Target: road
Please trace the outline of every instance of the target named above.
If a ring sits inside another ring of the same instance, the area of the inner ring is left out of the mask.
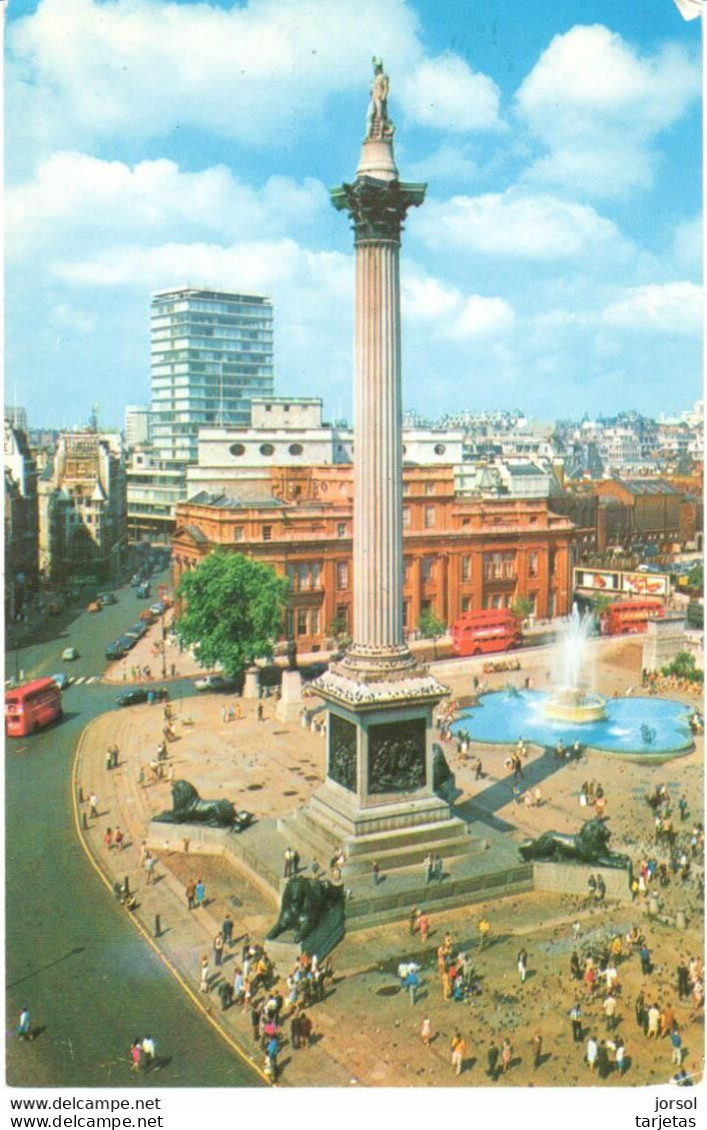
[[[72,756],[79,734],[92,717],[113,707],[117,689],[99,683],[69,687],[64,693],[65,719],[60,725],[25,739],[14,739],[6,746],[6,936],[7,1082],[12,1086],[258,1086],[261,1081],[204,1020],[93,872],[76,837],[72,821],[70,786]],[[18,661],[29,677],[69,669],[76,675],[94,676],[104,669],[103,647],[134,620],[147,601],[136,601],[130,589],[118,590],[119,603],[95,615],[80,614],[63,637],[19,649]],[[139,1077],[129,1071],[128,1049],[134,1038],[149,1033],[155,1038],[161,1066]],[[32,1043],[23,1043],[11,1038],[20,1010],[26,1004],[40,1033]],[[71,642],[80,648],[81,659],[70,665],[59,662],[60,651]]]

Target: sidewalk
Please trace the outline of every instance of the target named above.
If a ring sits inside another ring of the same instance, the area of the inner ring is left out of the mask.
[[[316,1038],[312,1047],[295,1052],[286,1041],[279,1061],[283,1086],[435,1086],[495,1085],[485,1076],[485,1049],[491,1036],[511,1035],[519,1061],[497,1086],[587,1084],[581,1049],[571,1045],[567,1015],[575,991],[567,976],[572,923],[579,919],[584,937],[613,928],[624,933],[644,908],[583,906],[577,897],[535,893],[432,914],[429,944],[409,935],[407,921],[349,933],[333,953],[335,977],[325,1001],[309,1010]],[[217,993],[199,993],[199,961],[207,954],[215,981],[212,942],[227,911],[233,915],[236,940],[246,933],[260,943],[276,919],[278,909],[248,877],[190,845],[189,853],[158,851],[156,883],[148,887],[138,862],[149,819],[172,806],[168,780],[138,784],[139,768],[154,758],[164,722],[161,705],[131,707],[95,719],[81,735],[75,759],[74,795],[97,793],[99,818],[82,821],[88,805],[76,803],[77,832],[108,885],[127,878],[139,901],[135,922],[197,1005],[258,1070],[264,1061],[251,1036],[249,1017],[235,1006],[223,1013]],[[225,797],[262,819],[286,814],[305,801],[323,779],[324,736],[277,720],[274,701],[265,700],[265,720],[258,723],[255,702],[238,699],[243,718],[227,723],[222,713],[232,700],[225,696],[208,694],[174,702],[176,740],[167,747],[175,777],[192,781],[202,797]],[[672,789],[687,789],[693,805],[700,796],[701,760],[698,751],[655,770],[595,755],[582,770],[564,767],[542,786],[547,803],[527,811],[503,799],[503,751],[484,751],[487,780],[475,783],[471,766],[448,747],[446,752],[465,803],[486,818],[507,824],[512,839],[551,828],[577,828],[579,775],[601,779],[609,798],[614,848],[620,851],[623,836],[636,842],[651,835],[651,812],[641,799],[654,780],[666,780]],[[633,1063],[625,1083],[657,1082],[670,1077],[670,1050],[657,1041],[645,1041],[633,1022],[632,1003],[643,982],[636,960],[622,965],[624,1036]],[[457,948],[469,949],[482,974],[482,995],[467,1005],[442,1000],[434,952],[448,929]],[[701,921],[693,914],[687,933],[646,921],[657,967],[648,989],[660,999],[672,999],[677,945],[687,953],[701,953]],[[702,1044],[701,1017],[682,1005],[676,1007],[691,1052],[686,1069],[694,1071]],[[422,966],[423,986],[414,1007],[395,976],[399,960],[415,958]],[[448,1043],[457,1025],[464,1029],[470,1056],[462,1076],[452,1075]],[[205,880],[206,907],[189,912],[183,888],[190,877]],[[540,1071],[533,1073],[529,1041],[541,1029],[550,1058]],[[491,920],[493,945],[481,956],[478,950],[478,919],[483,912]],[[604,679],[610,685],[635,681],[613,654]],[[519,986],[514,959],[521,944],[529,950],[531,977]],[[102,838],[108,825],[125,831],[125,850],[107,849]],[[604,1028],[600,1000],[585,1004],[585,1021]],[[232,978],[242,948],[237,943],[223,961],[222,975]],[[437,1036],[429,1047],[423,1046],[418,1029],[426,1013]],[[106,770],[105,751],[113,743],[120,747],[119,769]],[[277,969],[283,997],[283,979],[290,970]],[[493,810],[484,809],[495,795]]]

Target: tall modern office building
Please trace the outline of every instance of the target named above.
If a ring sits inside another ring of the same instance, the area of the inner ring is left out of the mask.
[[[199,426],[231,425],[246,426],[250,423],[250,398],[273,395],[273,322],[271,301],[264,297],[185,287],[156,293],[152,300],[151,325],[151,437],[155,455],[162,461],[186,465],[196,461]]]
[[[251,399],[273,394],[273,308],[269,298],[186,287],[154,293],[151,306],[151,405],[149,415],[149,443],[133,450],[127,470],[129,539],[133,542],[144,541],[167,544],[174,529],[176,505],[187,497],[187,467],[197,462],[199,427],[249,426]]]

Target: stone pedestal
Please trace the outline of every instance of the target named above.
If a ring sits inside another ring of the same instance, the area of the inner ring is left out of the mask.
[[[260,698],[260,676],[259,669],[255,666],[247,669],[245,675],[245,680],[243,694],[244,699],[256,699]]]
[[[285,722],[299,721],[303,706],[302,689],[302,679],[299,670],[285,670],[282,675],[281,696],[276,707],[276,715],[279,720]]]
[[[606,888],[605,900],[631,901],[630,876],[628,870],[580,863],[543,861],[533,861],[533,885],[536,890],[556,891],[590,898],[591,892],[588,883],[589,877],[601,875]]]
[[[685,626],[685,619],[683,615],[668,614],[663,618],[648,621],[642,652],[642,669],[650,671],[656,671],[670,664],[680,652],[687,650]]]

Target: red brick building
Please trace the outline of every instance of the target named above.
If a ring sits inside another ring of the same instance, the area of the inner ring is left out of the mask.
[[[574,527],[566,517],[550,512],[546,499],[458,495],[454,487],[453,466],[405,468],[403,482],[404,589],[404,621],[407,632],[416,630],[421,611],[432,610],[449,626],[463,611],[507,606],[517,597],[527,598],[538,618],[567,614],[571,597],[570,548]],[[290,578],[291,593],[283,635],[293,634],[303,649],[321,647],[336,634],[352,632],[353,532],[353,470],[350,464],[316,467],[271,469],[271,498],[247,501],[244,482],[240,499],[203,492],[177,506],[177,527],[172,539],[174,583],[215,548],[238,552],[263,562]]]

